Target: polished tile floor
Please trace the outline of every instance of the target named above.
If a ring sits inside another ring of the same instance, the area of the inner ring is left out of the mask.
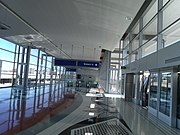
[[[114,118],[118,119],[126,128],[130,132],[135,135],[180,135],[180,130],[170,127],[152,115],[148,113],[145,109],[130,102],[127,102],[122,99],[118,98],[112,98],[110,95],[101,97],[87,97],[86,95],[87,89],[79,89],[74,98],[70,92],[74,91],[74,88],[64,88],[63,85],[59,87],[47,85],[46,87],[40,87],[27,89],[24,91],[20,89],[10,88],[5,88],[0,90],[0,134],[13,134],[18,132],[18,135],[31,135],[35,134],[42,135],[52,135],[50,134],[59,135],[68,135],[72,129],[76,128],[80,128],[83,126],[89,126],[93,124]],[[62,105],[67,97],[68,99],[63,109]],[[51,108],[56,109],[53,113],[48,110]],[[61,112],[57,108],[60,107]],[[107,131],[107,135],[111,132]]]
[[[58,86],[53,85],[49,85],[38,87],[34,87],[25,89],[17,88],[4,88],[0,89],[0,134],[13,134],[20,131],[32,126],[33,125],[42,120],[45,118],[49,117],[49,115],[55,115],[59,110],[63,108],[62,106],[66,107],[71,104],[72,101],[68,100],[67,101],[67,96],[68,90],[63,88],[63,83]]]

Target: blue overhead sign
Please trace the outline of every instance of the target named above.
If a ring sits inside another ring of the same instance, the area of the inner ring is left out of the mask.
[[[60,59],[55,59],[55,66],[76,66],[76,60],[72,60]]]
[[[76,67],[77,66],[84,67],[99,68],[99,62],[95,61],[86,61],[76,60],[62,59],[55,59],[55,66],[68,66],[66,67],[71,66]]]
[[[72,72],[76,72],[76,69],[72,68],[66,68],[66,71]]]
[[[86,67],[98,68],[99,66],[99,62],[95,62],[83,61],[78,61],[77,65],[79,66]]]

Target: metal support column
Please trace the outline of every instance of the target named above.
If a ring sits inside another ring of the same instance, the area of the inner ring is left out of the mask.
[[[35,86],[37,87],[38,78],[39,70],[39,62],[40,54],[40,50],[38,48],[38,55],[37,62],[36,75],[36,79]]]
[[[46,76],[47,64],[47,55],[43,55],[45,56],[45,65],[44,78],[44,84],[45,86]]]
[[[163,36],[160,32],[162,31],[163,27],[163,12],[164,11],[160,10],[163,6],[163,0],[158,0],[158,8],[157,23],[157,31],[158,35],[157,40],[157,50],[159,50],[163,48],[164,47],[163,40]]]
[[[110,87],[109,89],[110,85],[109,86],[110,81],[110,70],[111,56],[111,52],[110,51],[106,51],[107,53],[107,62],[106,75],[106,80],[107,80],[106,84],[106,88],[105,88],[107,93],[108,92],[109,92]]]
[[[42,53],[41,59],[40,72],[40,79],[39,82],[41,86],[41,82],[43,71],[42,72],[43,61],[43,55]]]
[[[53,78],[54,66],[53,58],[52,56],[51,66],[51,70],[50,75],[51,73],[50,80],[50,84],[51,86],[53,82]]]
[[[132,37],[132,32],[130,32],[129,35],[129,55],[128,64],[131,63],[131,59],[132,51],[132,41],[131,43]]]
[[[20,72],[19,81],[19,85],[22,85],[22,81],[23,73],[24,62],[25,50],[26,48],[23,47],[22,53],[21,57],[22,55],[21,59],[21,63]]]
[[[17,54],[17,43],[15,46],[14,60],[13,65],[13,69],[12,82],[12,86],[16,83],[16,79],[14,79],[15,66]],[[1,73],[0,72],[0,74],[1,74]]]
[[[177,86],[178,82],[178,72],[177,74],[178,70],[177,69],[173,69],[172,74],[172,84],[173,84],[170,98],[171,102],[171,109],[169,110],[171,110],[170,114],[171,120],[170,119],[171,123],[171,127],[176,127],[177,123],[176,125],[177,110],[177,96],[178,84]]]
[[[18,50],[17,62],[16,71],[16,80],[15,84],[17,85],[18,83],[19,74],[18,76],[19,65],[19,59],[20,51],[20,47],[19,45]]]
[[[141,59],[142,57],[142,47],[141,47],[143,43],[143,31],[141,31],[143,27],[143,18],[141,17],[139,21],[139,32],[140,30],[139,39],[139,44],[138,57],[137,59]]]
[[[26,88],[28,85],[28,78],[29,68],[30,56],[31,48],[29,45],[27,48],[26,61],[25,69],[24,74],[24,87]]]

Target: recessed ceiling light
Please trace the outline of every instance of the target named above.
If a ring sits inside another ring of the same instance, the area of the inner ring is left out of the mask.
[[[89,116],[94,116],[95,114],[93,112],[89,112]]]
[[[127,16],[124,18],[128,21],[131,21],[132,19],[132,17],[128,16]]]
[[[95,104],[90,104],[90,108],[95,108]]]
[[[38,48],[42,48],[42,46],[35,46]]]
[[[93,133],[85,133],[85,135],[93,135]]]

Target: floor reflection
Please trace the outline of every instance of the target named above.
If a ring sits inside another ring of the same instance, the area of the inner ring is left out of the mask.
[[[117,100],[116,99],[103,96],[101,97],[99,97],[95,95],[93,96],[95,97],[91,96],[91,100],[89,106],[88,104],[84,110],[82,111],[87,112],[88,112],[89,116],[93,116],[92,117],[82,121],[66,129],[58,135],[70,135],[72,132],[72,130],[78,129],[80,130],[86,127],[87,127],[87,129],[90,129],[93,124],[95,124],[95,125],[99,123],[109,121],[107,120],[117,119],[124,127],[129,132],[131,132],[130,128],[127,125],[118,111],[116,106],[114,100]],[[114,128],[110,129],[107,129],[107,131],[100,132],[102,131],[102,127],[95,127],[95,129],[99,131],[99,134],[103,134],[104,133],[109,134],[109,131],[117,134],[120,132],[118,131],[114,131]],[[92,128],[92,134],[97,134]],[[84,133],[74,133],[78,135],[82,134],[84,135]],[[87,131],[89,130],[86,130],[88,134],[89,133],[91,133]],[[109,125],[111,124],[106,124],[106,126]],[[82,90],[81,93],[83,93]],[[98,97],[98,101],[97,99]],[[114,124],[113,126],[115,126]],[[87,94],[86,95],[87,97]],[[106,131],[106,128],[105,129]]]
[[[20,131],[25,129],[35,124],[43,119],[49,117],[47,116],[52,115],[55,113],[59,111],[68,99],[66,99],[70,97],[72,99],[74,94],[72,90],[68,90],[64,88],[64,84],[63,83],[59,85],[49,85],[43,86],[24,89],[16,88],[6,88],[0,89],[0,134],[13,134]]]

